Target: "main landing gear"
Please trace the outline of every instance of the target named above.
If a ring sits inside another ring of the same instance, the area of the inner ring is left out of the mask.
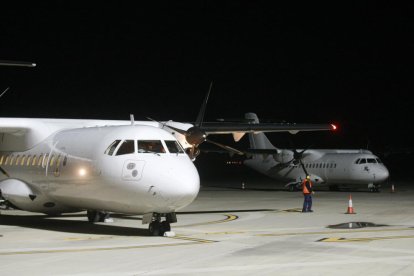
[[[149,234],[152,236],[164,236],[165,233],[171,231],[171,228],[170,223],[172,223],[177,222],[176,215],[175,213],[160,214],[158,213],[151,213],[153,214],[148,214],[144,215],[143,221],[143,225],[144,223],[148,223],[149,221],[147,221],[149,216],[151,216],[149,225]]]
[[[89,210],[87,212],[88,221],[93,223],[98,222],[110,222],[111,218],[110,219],[110,214],[106,212],[101,211]]]

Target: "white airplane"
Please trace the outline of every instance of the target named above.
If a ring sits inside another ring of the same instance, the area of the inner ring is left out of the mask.
[[[175,122],[134,121],[132,115],[130,121],[58,119],[0,118],[0,197],[7,205],[17,209],[54,215],[70,212],[86,211],[89,222],[104,222],[110,213],[119,213],[143,215],[142,224],[149,224],[150,235],[168,235],[171,228],[169,224],[177,221],[176,211],[190,204],[196,197],[199,191],[200,181],[198,173],[192,161],[197,156],[199,144],[207,141],[233,152],[240,153],[233,148],[208,140],[207,135],[231,133],[236,137],[241,137],[244,133],[266,131],[297,131],[331,130],[332,125],[236,124],[210,124],[202,122],[206,100],[195,124]]]
[[[259,172],[283,182],[287,182],[286,187],[291,191],[298,189],[301,182],[308,173],[311,177],[311,180],[317,185],[329,185],[330,190],[337,190],[339,185],[349,184],[356,185],[367,185],[370,191],[379,191],[380,184],[386,180],[389,176],[388,170],[378,157],[368,150],[352,149],[348,150],[344,149],[279,149],[274,146],[262,132],[255,134],[249,134],[250,146],[251,149],[246,152],[253,157],[244,161],[245,165]],[[245,117],[255,123],[260,123],[257,115],[253,113],[247,113]]]

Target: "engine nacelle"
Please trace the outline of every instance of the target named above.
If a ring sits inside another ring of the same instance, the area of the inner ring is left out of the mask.
[[[274,155],[275,160],[280,163],[286,163],[292,160],[294,156],[294,155],[293,151],[289,150],[281,150],[278,152],[279,153]]]

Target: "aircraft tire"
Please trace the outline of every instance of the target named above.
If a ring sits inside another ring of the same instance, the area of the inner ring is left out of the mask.
[[[151,236],[159,236],[161,231],[160,231],[161,226],[159,222],[158,221],[154,221],[150,223],[149,227],[149,231]]]
[[[167,232],[171,231],[171,227],[169,222],[167,221],[162,221],[161,224],[161,231],[160,231],[161,233],[159,234],[164,235],[165,232]]]
[[[99,212],[95,211],[91,211],[89,210],[88,209],[87,214],[88,221],[92,223],[99,222],[100,218]]]

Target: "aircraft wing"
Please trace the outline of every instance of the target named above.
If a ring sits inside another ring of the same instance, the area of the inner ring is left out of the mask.
[[[204,122],[200,128],[207,134],[217,134],[242,133],[249,133],[272,132],[289,132],[293,134],[302,131],[327,131],[336,129],[336,126],[331,124],[298,124],[276,123],[258,123],[254,124],[246,123],[214,123]]]

